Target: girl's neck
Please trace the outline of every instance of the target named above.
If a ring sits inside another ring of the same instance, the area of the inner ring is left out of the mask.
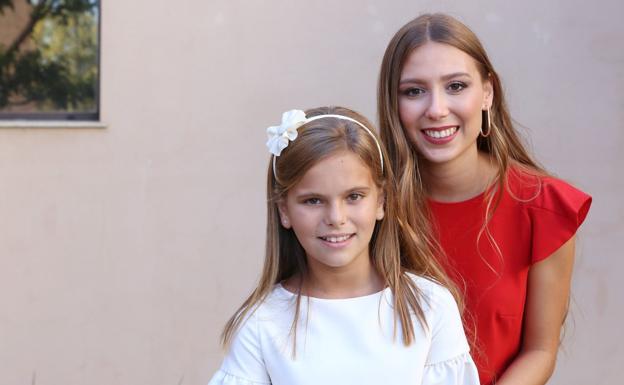
[[[480,152],[476,151],[471,151],[463,156],[449,162],[443,163],[433,163],[425,162],[426,166],[422,172],[422,178],[428,194],[431,199],[442,202],[458,202],[470,199],[484,192],[487,187],[492,181],[496,174],[496,167],[489,155]]]
[[[359,297],[375,293],[380,291],[385,287],[381,277],[369,263],[370,268],[359,272],[355,272],[351,269],[343,269],[311,268],[304,277],[294,277],[288,280],[285,284],[286,288],[292,291],[297,291],[297,288],[301,285],[302,294],[307,296],[328,299],[339,299]]]

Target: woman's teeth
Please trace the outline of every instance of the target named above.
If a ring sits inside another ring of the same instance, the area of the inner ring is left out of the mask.
[[[342,242],[350,238],[352,236],[350,235],[345,235],[341,236],[331,236],[321,237],[323,240],[331,243],[335,243]]]
[[[442,130],[424,130],[424,132],[427,136],[435,138],[444,138],[448,137],[452,135],[456,132],[458,128],[457,127],[453,127],[448,129]]]

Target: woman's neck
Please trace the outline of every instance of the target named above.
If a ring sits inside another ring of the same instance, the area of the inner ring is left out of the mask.
[[[442,202],[458,202],[466,200],[481,194],[493,180],[496,174],[496,167],[489,155],[474,150],[464,156],[449,162],[441,163],[436,163],[424,162],[426,166],[422,172],[423,181],[428,194],[431,199]]]

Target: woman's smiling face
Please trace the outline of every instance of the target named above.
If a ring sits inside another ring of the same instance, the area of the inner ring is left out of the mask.
[[[491,82],[480,74],[474,59],[464,52],[450,45],[433,42],[427,42],[410,53],[402,68],[400,79],[398,100],[399,116],[407,137],[425,159],[432,163],[443,163],[460,159],[471,151],[477,152],[476,141],[480,131],[482,120],[482,112],[491,106],[493,93]]]

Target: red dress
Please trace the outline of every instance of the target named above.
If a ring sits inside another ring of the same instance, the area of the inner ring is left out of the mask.
[[[485,209],[484,194],[462,202],[446,203],[429,201],[435,228],[448,259],[446,266],[450,276],[465,293],[466,309],[474,321],[474,326],[466,324],[467,329],[472,328],[476,333],[477,348],[472,354],[479,370],[481,383],[487,385],[500,376],[519,352],[522,336],[522,326],[527,288],[527,279],[530,266],[548,257],[572,237],[587,215],[591,202],[591,197],[563,181],[550,177],[534,177],[513,170],[508,172],[508,184],[488,226],[490,232],[500,250],[500,255],[485,233],[480,237],[477,249],[477,239],[485,219]]]

